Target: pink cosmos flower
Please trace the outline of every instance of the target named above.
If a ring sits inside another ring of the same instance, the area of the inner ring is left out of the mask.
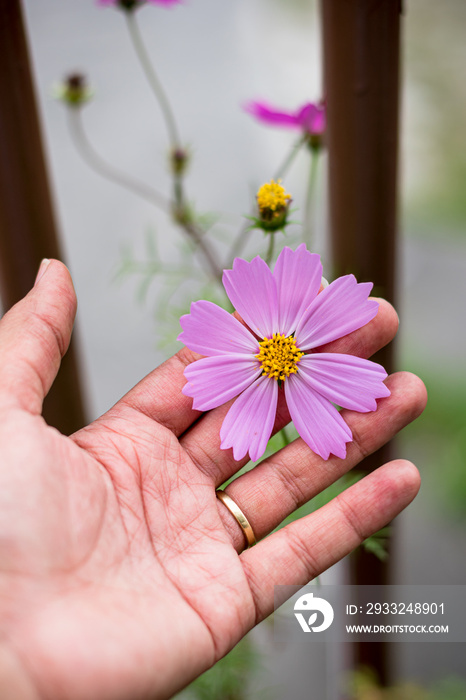
[[[326,122],[325,107],[321,104],[306,103],[305,105],[295,112],[285,112],[274,109],[270,107],[264,102],[253,101],[244,106],[246,110],[260,121],[268,124],[300,129],[305,133],[314,136],[321,136],[325,132]]]
[[[302,243],[295,252],[286,247],[279,256],[273,273],[259,255],[250,262],[235,258],[232,270],[224,271],[223,282],[229,298],[247,326],[223,309],[206,300],[192,303],[190,313],[179,319],[183,330],[178,338],[192,350],[206,356],[188,366],[184,373],[187,380],[182,392],[193,399],[193,408],[202,411],[213,409],[236,397],[223,422],[220,433],[222,449],[233,448],[234,459],[240,460],[249,452],[250,458],[255,461],[263,455],[274,426],[279,390],[282,384],[290,415],[300,435],[313,451],[326,460],[331,453],[341,458],[346,457],[346,444],[352,440],[351,431],[333,404],[360,412],[376,411],[376,399],[388,396],[390,392],[383,382],[387,375],[382,366],[355,356],[317,351],[319,347],[348,334],[367,324],[378,312],[378,302],[368,299],[372,283],[358,284],[353,274],[339,278],[319,293],[322,277],[322,267],[319,255],[311,254]]]
[[[164,6],[170,6],[178,3],[183,0],[116,0],[97,0],[97,4],[105,6],[113,6],[126,8],[131,9],[137,5],[141,5],[146,3],[146,1],[152,4],[156,4]]]

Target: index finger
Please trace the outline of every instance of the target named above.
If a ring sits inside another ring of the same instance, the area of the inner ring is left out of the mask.
[[[187,366],[202,356],[184,347],[182,349],[146,376],[117,403],[115,408],[122,406],[128,406],[156,421],[170,430],[178,437],[203,413],[192,408],[192,399],[182,394],[182,389],[186,382],[183,373]]]

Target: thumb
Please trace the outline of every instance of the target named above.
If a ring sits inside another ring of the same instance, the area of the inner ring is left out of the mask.
[[[0,322],[0,407],[17,406],[31,413],[40,414],[43,400],[50,388],[57,374],[61,360],[69,345],[76,309],[76,296],[68,269],[58,260],[44,260],[41,264],[33,289],[6,313]]]

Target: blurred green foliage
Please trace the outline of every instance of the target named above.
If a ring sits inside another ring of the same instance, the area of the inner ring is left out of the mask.
[[[415,459],[422,468],[425,483],[431,499],[445,516],[466,519],[466,377],[459,375],[454,376],[441,374],[433,369],[421,374],[427,388],[429,397],[426,410],[423,415],[403,432],[400,439],[403,446],[403,454],[415,455]]]
[[[466,3],[462,0],[451,0],[447,3],[440,3],[433,0],[410,0],[406,7],[404,26],[405,70],[406,89],[404,98],[403,151],[403,194],[405,209],[410,221],[409,229],[436,235],[447,230],[464,236],[466,217],[466,199],[463,185],[466,181],[466,150],[462,145],[464,138],[464,116],[466,108],[466,93],[463,71],[458,68],[466,62],[466,44],[464,40],[464,28],[466,24]]]
[[[248,682],[253,672],[255,675],[260,667],[260,658],[255,646],[251,641],[249,637],[245,637],[233,650],[211,668],[192,683],[187,690],[177,697],[184,700],[245,700],[248,696]]]
[[[447,678],[435,683],[429,690],[416,683],[407,681],[383,689],[378,683],[376,676],[372,669],[364,668],[350,674],[345,684],[345,689],[348,694],[348,700],[466,700],[466,681],[456,678]]]

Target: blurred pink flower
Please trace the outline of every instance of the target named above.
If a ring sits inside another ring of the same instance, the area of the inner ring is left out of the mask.
[[[187,382],[182,392],[193,399],[193,409],[203,411],[211,410],[237,397],[225,416],[220,433],[222,449],[233,448],[234,459],[242,460],[248,452],[253,461],[263,455],[274,426],[280,385],[284,387],[285,398],[292,419],[300,435],[312,450],[326,461],[331,453],[343,459],[346,454],[346,443],[352,442],[352,433],[335,404],[347,409],[362,412],[374,411],[377,407],[376,399],[391,395],[383,380],[388,376],[381,365],[355,356],[318,350],[323,346],[364,326],[378,313],[378,302],[368,298],[372,283],[358,284],[353,274],[338,278],[319,293],[322,277],[322,267],[319,255],[309,253],[302,243],[295,252],[285,246],[279,256],[273,273],[259,255],[250,262],[236,258],[232,270],[224,271],[223,282],[227,295],[246,325],[218,306],[208,301],[198,301],[191,305],[190,313],[180,319],[183,331],[177,339],[205,357],[190,364],[183,372]]]
[[[325,132],[326,124],[325,105],[319,104],[307,103],[295,112],[285,112],[274,109],[263,102],[256,101],[252,101],[245,105],[245,110],[251,114],[260,121],[267,124],[299,129],[311,136],[321,136]]]
[[[97,4],[104,6],[112,6],[119,7],[126,10],[130,10],[147,3],[165,6],[167,7],[182,2],[182,0],[97,0]]]

